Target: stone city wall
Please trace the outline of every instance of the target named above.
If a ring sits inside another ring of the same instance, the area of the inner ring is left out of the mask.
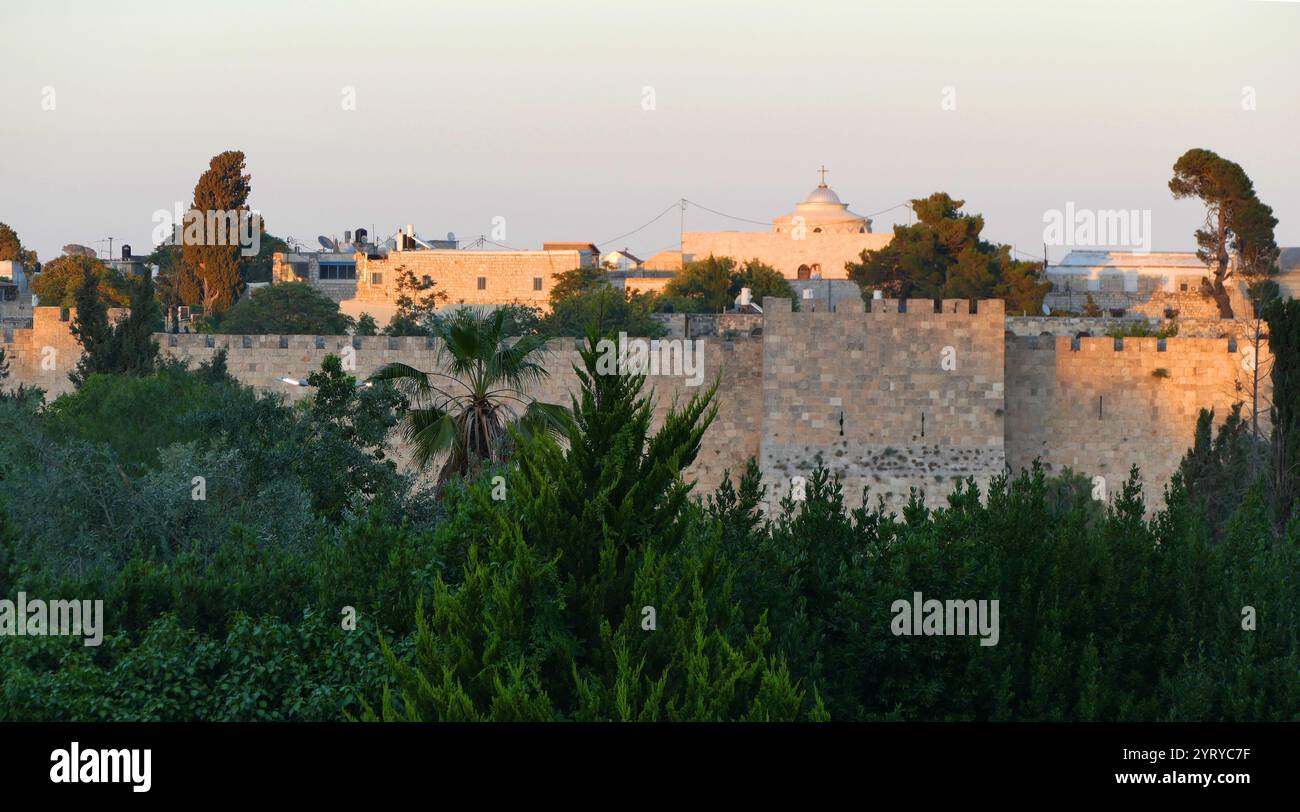
[[[1094,323],[1091,337],[1074,338],[1085,320],[1060,320],[1065,335],[1038,335],[1055,320],[1005,318],[1001,301],[944,300],[873,301],[871,313],[846,303],[832,312],[791,312],[791,300],[768,298],[762,316],[712,316],[697,323],[679,316],[674,335],[696,337],[703,361],[699,386],[689,386],[686,374],[651,376],[657,426],[674,400],[687,398],[719,379],[719,414],[690,473],[705,494],[717,485],[726,469],[738,474],[750,457],[757,457],[772,504],[789,492],[797,477],[808,478],[819,461],[843,478],[847,503],[856,507],[864,489],[896,510],[906,503],[910,488],[919,488],[931,505],[940,505],[958,479],[972,477],[983,487],[997,474],[1029,467],[1037,456],[1053,473],[1069,468],[1086,476],[1104,476],[1112,495],[1134,463],[1142,469],[1150,506],[1159,505],[1164,485],[1191,443],[1198,410],[1212,407],[1221,422],[1234,400],[1250,401],[1250,344],[1235,338],[1107,338]],[[279,378],[305,379],[331,353],[350,356],[351,373],[361,378],[396,360],[424,370],[434,368],[438,343],[432,339],[391,337],[157,334],[162,353],[197,365],[226,348],[230,373],[248,385],[297,400],[312,390],[280,382]],[[80,353],[59,308],[36,308],[32,328],[4,328],[2,341],[11,364],[9,385],[39,385],[53,396],[72,389],[67,377]],[[547,345],[550,374],[534,394],[545,401],[565,403],[577,389],[575,340],[558,338]]]

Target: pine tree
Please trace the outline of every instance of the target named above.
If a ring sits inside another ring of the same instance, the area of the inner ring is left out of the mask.
[[[701,522],[680,474],[698,454],[700,439],[716,413],[712,388],[669,412],[658,432],[650,432],[652,404],[642,393],[645,378],[606,372],[598,365],[597,337],[591,332],[577,372],[581,384],[564,444],[544,435],[525,443],[516,457],[517,467],[505,472],[505,501],[495,501],[485,480],[472,485],[461,505],[470,512],[449,522],[483,534],[462,555],[442,556],[466,562],[458,583],[437,582],[431,615],[418,614],[413,661],[401,661],[388,650],[401,695],[385,694],[381,714],[388,719],[539,719],[698,720],[823,718],[820,702],[795,682],[784,662],[770,652],[771,636],[762,620],[748,627],[731,595],[730,570],[715,527]]]

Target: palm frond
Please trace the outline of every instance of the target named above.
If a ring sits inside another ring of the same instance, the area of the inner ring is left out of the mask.
[[[433,408],[408,410],[403,427],[403,437],[414,449],[413,461],[417,467],[422,470],[428,467],[434,458],[444,454],[455,456],[456,447],[459,443],[459,435],[455,419],[449,412]]]
[[[568,408],[561,405],[545,403],[534,400],[529,402],[518,422],[518,429],[522,438],[529,439],[540,436],[559,437],[566,433],[572,423],[572,414]]]

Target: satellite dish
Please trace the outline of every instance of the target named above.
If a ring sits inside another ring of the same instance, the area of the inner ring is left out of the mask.
[[[318,236],[318,241],[323,248],[329,251],[338,251],[339,249],[337,242],[331,238],[321,235],[323,236]]]

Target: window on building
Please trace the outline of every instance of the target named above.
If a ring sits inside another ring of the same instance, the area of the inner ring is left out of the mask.
[[[543,281],[541,277],[534,277],[533,282],[533,291],[541,291],[543,287]]]
[[[322,280],[331,280],[348,281],[356,279],[356,268],[355,263],[345,263],[329,262],[331,263],[320,263],[319,278]]]
[[[383,282],[383,277],[382,273],[376,272],[371,273],[371,284],[375,286],[382,286]]]
[[[485,290],[487,281],[486,277],[477,277],[477,290]]]
[[[422,286],[426,289],[433,287],[433,278],[429,275],[423,275],[422,280]]]

